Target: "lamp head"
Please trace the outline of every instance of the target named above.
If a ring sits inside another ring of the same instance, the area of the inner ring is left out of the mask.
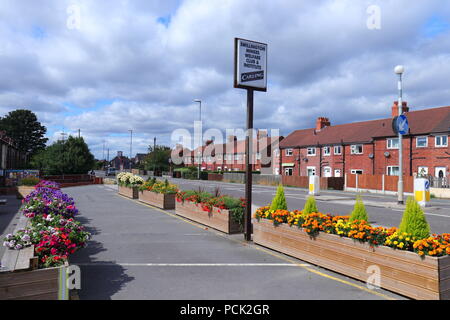
[[[394,72],[399,75],[400,75],[404,73],[404,66],[400,65],[399,65],[395,67]]]

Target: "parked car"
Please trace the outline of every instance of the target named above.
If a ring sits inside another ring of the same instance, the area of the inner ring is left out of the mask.
[[[105,175],[108,176],[112,176],[110,175],[115,176],[116,174],[116,169],[114,168],[107,168],[106,173]]]

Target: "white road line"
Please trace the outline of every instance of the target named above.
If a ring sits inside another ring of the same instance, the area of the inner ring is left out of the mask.
[[[74,263],[75,265],[82,266],[130,266],[161,267],[290,267],[307,266],[311,266],[308,264],[280,263],[117,263],[101,262],[95,263]]]

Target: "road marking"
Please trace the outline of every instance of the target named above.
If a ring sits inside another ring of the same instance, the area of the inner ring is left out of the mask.
[[[368,288],[351,282],[346,280],[341,279],[313,269],[309,266],[305,266],[304,264],[293,262],[293,260],[272,252],[267,249],[260,247],[255,244],[251,244],[245,241],[229,238],[224,235],[214,231],[208,228],[208,230],[223,238],[230,240],[266,253],[273,256],[285,261],[288,261],[296,266],[304,269],[310,272],[328,279],[336,281],[361,290],[378,296],[387,300],[396,300],[396,299],[385,294],[369,289]],[[134,200],[118,194],[115,194],[125,199],[132,201],[141,205],[149,207],[155,210],[178,219],[186,222],[194,226],[205,230],[206,227],[192,222],[185,219],[181,217],[145,203]]]
[[[118,266],[156,267],[298,267],[298,264],[286,263],[124,263],[102,262],[92,263],[75,263],[76,265],[81,266]],[[304,266],[309,266],[308,264],[304,264]]]

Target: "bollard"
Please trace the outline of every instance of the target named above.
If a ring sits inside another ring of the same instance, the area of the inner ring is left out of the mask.
[[[320,177],[315,175],[313,175],[309,177],[309,195],[313,195],[316,196],[320,195]]]
[[[419,204],[419,205],[423,207],[427,207],[431,205],[430,202],[430,184],[428,180],[423,178],[419,178],[414,180],[414,193],[415,199]]]

